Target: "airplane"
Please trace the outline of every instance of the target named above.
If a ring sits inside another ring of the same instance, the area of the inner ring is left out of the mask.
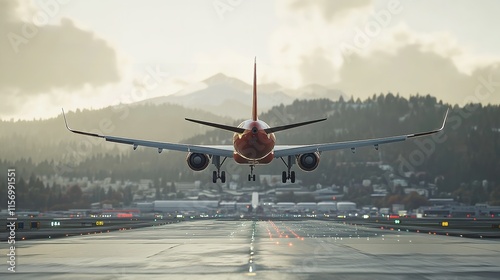
[[[295,163],[304,171],[313,171],[319,166],[321,152],[345,149],[350,149],[354,153],[357,147],[372,146],[378,151],[379,145],[384,144],[403,141],[417,137],[425,136],[437,133],[443,130],[447,119],[448,109],[441,127],[431,131],[381,138],[340,142],[302,145],[276,145],[276,132],[324,121],[326,118],[319,119],[279,126],[271,127],[266,123],[258,118],[257,109],[257,67],[255,58],[254,63],[253,88],[252,118],[244,121],[236,127],[232,126],[187,118],[184,120],[233,132],[233,145],[197,145],[177,143],[160,142],[104,135],[71,129],[68,125],[64,111],[62,111],[66,127],[71,132],[83,135],[102,138],[110,142],[132,145],[134,151],[139,146],[157,148],[159,153],[165,150],[171,150],[187,152],[187,164],[193,171],[201,171],[207,168],[210,162],[216,167],[212,177],[214,184],[219,179],[224,184],[226,180],[226,173],[220,170],[227,158],[232,158],[236,163],[250,166],[248,181],[255,181],[254,167],[258,165],[265,165],[278,158],[282,160],[288,170],[282,172],[282,183],[289,181],[294,184],[296,179],[295,171],[290,170]]]

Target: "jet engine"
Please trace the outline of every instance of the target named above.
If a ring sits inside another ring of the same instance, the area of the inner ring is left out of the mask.
[[[312,171],[316,169],[318,167],[320,159],[320,156],[318,152],[314,152],[316,153],[312,153],[302,154],[298,156],[297,157],[297,163],[300,168],[305,171]]]
[[[205,169],[208,165],[210,161],[210,159],[208,155],[199,153],[189,153],[186,159],[188,165],[192,170],[197,171],[201,171]]]

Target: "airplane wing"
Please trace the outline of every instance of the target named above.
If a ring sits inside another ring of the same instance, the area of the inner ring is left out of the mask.
[[[443,130],[445,125],[448,113],[448,110],[447,110],[442,126],[438,129],[426,132],[418,133],[396,136],[372,139],[362,140],[358,140],[342,142],[332,143],[315,144],[309,145],[279,145],[275,146],[274,153],[275,158],[318,152],[329,151],[343,149],[354,149],[360,147],[369,146],[373,146],[378,149],[378,145],[396,142],[404,141],[408,139],[432,134],[437,133]]]
[[[208,154],[215,156],[229,157],[233,157],[234,149],[232,145],[215,145],[207,146],[203,145],[180,144],[176,143],[160,142],[136,139],[111,136],[103,135],[81,131],[75,130],[70,128],[67,123],[65,115],[63,110],[63,115],[66,127],[71,132],[88,136],[96,137],[105,139],[106,141],[124,144],[128,144],[133,146],[134,150],[139,146],[157,148],[160,153],[163,149],[168,150]]]

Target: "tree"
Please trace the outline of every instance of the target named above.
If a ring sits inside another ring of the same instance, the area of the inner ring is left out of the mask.
[[[66,190],[67,203],[74,203],[81,202],[83,199],[82,195],[83,193],[81,189],[78,185],[74,185],[70,187],[69,187],[67,191]]]
[[[405,206],[405,208],[409,210],[416,209],[423,206],[427,206],[428,205],[428,201],[426,197],[419,195],[416,191],[415,193],[414,191],[404,197],[403,202]]]
[[[126,187],[122,189],[123,195],[123,204],[126,206],[130,205],[133,200],[132,187],[129,185],[126,186]]]
[[[160,180],[162,179],[156,178],[154,182],[155,192],[155,199],[157,200],[161,200],[162,198],[160,190]]]

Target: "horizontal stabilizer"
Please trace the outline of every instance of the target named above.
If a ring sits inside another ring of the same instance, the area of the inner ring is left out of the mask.
[[[229,126],[221,124],[214,123],[203,121],[186,118],[185,119],[185,120],[213,127],[218,128],[225,130],[231,131],[237,133],[242,133],[246,130],[244,129],[239,127]]]
[[[322,121],[324,121],[328,118],[325,118],[321,119],[309,121],[298,123],[281,126],[264,129],[264,130],[267,134],[276,132],[293,128],[310,124]]]

